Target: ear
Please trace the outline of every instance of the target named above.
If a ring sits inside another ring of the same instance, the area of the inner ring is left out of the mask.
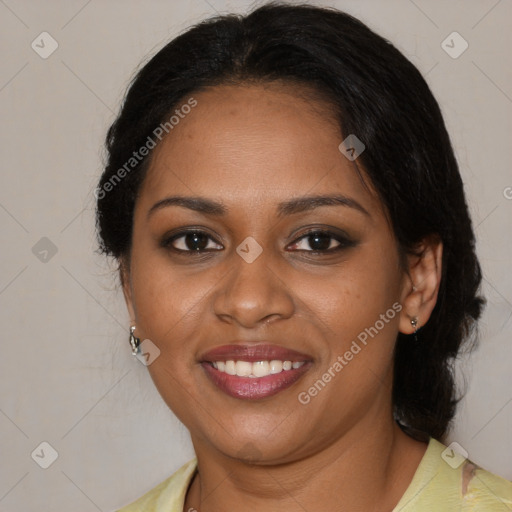
[[[127,307],[130,318],[130,325],[134,325],[136,317],[135,313],[135,309],[133,301],[133,296],[131,284],[131,280],[128,261],[127,263],[126,258],[121,258],[119,266],[119,274],[122,287],[123,293]]]
[[[401,294],[402,309],[400,313],[399,331],[405,334],[410,334],[414,332],[414,327],[411,323],[412,318],[417,317],[417,330],[426,324],[436,304],[442,273],[442,264],[443,244],[438,235],[429,235],[418,244],[415,255],[407,255],[407,271],[404,277]]]

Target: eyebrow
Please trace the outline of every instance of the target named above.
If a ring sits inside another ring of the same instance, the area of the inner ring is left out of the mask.
[[[324,206],[345,206],[356,210],[371,218],[369,213],[360,203],[353,199],[343,195],[337,194],[335,195],[318,195],[306,196],[295,198],[279,203],[277,207],[278,217],[287,216],[308,211]],[[209,215],[221,216],[228,213],[228,208],[221,203],[213,200],[202,197],[170,196],[159,201],[152,206],[148,212],[148,218],[157,211],[172,206],[178,206]]]

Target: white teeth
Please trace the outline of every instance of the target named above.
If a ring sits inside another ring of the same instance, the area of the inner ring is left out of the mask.
[[[225,368],[224,372],[230,375],[234,375],[236,374],[235,363],[233,360],[228,360],[230,361],[226,361]]]
[[[252,372],[252,365],[250,362],[242,361],[238,361],[235,363],[236,375],[240,377],[244,377],[249,376]]]
[[[229,361],[218,361],[212,362],[213,367],[219,371],[231,375],[236,375],[240,377],[248,377],[252,378],[263,377],[301,367],[304,363],[304,361],[297,361],[293,362],[288,360],[286,361],[275,360],[267,361],[265,360],[254,362],[227,360]]]
[[[266,361],[260,361],[252,364],[252,374],[257,377],[261,377],[266,376],[270,374],[270,364]]]
[[[282,361],[278,360],[272,360],[270,363],[270,373],[273,374],[280,373],[283,369],[283,365]]]

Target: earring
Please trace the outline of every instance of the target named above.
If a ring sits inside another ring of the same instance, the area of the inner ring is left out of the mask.
[[[135,337],[134,334],[135,326],[131,326],[130,329],[130,334],[129,341],[132,348],[132,355],[136,356],[139,352],[140,338]]]
[[[411,319],[411,324],[414,328],[414,339],[416,343],[418,340],[417,333],[418,319],[416,316]]]

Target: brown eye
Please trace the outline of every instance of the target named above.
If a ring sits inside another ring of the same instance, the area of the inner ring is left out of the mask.
[[[292,245],[293,250],[318,253],[330,253],[335,252],[344,248],[356,246],[356,243],[348,238],[335,233],[323,230],[313,230],[298,238]]]
[[[219,250],[223,247],[215,243],[214,239],[204,232],[197,230],[191,230],[187,231],[183,231],[174,235],[171,237],[164,240],[163,245],[177,252],[193,253],[197,253],[205,251]],[[209,242],[214,242],[213,245]]]

